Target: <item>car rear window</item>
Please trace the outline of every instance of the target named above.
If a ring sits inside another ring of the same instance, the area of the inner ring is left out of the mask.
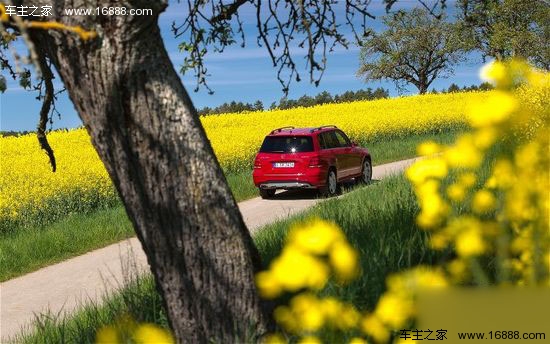
[[[308,136],[267,136],[264,140],[259,152],[270,153],[284,153],[305,152],[309,152],[313,151],[313,145],[312,138]]]

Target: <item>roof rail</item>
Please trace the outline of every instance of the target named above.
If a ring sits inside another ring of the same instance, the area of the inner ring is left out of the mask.
[[[318,127],[317,127],[310,130],[310,133],[312,133],[319,130],[327,128],[337,128],[337,126],[333,125],[326,125]]]
[[[281,132],[283,130],[291,130],[296,128],[293,126],[285,126],[287,127],[283,127],[272,130],[270,134],[273,134],[277,132]]]

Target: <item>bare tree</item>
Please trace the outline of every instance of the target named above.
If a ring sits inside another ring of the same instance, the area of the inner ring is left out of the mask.
[[[464,48],[459,39],[454,25],[445,21],[444,15],[439,19],[431,15],[427,10],[418,8],[408,12],[402,11],[383,17],[387,29],[379,34],[375,33],[365,39],[361,50],[360,61],[360,67],[357,74],[367,80],[373,80],[388,79],[394,81],[400,89],[408,82],[418,88],[420,94],[424,94],[436,78],[447,76],[452,72],[452,68],[463,56]]]

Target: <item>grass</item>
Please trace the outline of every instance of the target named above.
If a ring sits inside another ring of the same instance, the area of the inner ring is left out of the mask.
[[[321,293],[325,295],[333,295],[354,304],[361,309],[371,309],[384,289],[384,281],[388,274],[422,263],[432,265],[438,258],[425,245],[426,233],[417,229],[414,219],[418,209],[411,187],[403,176],[395,176],[349,193],[338,199],[327,200],[296,216],[267,226],[257,232],[254,239],[266,265],[280,252],[288,228],[294,223],[306,220],[312,217],[319,217],[336,222],[343,228],[351,244],[359,250],[363,272],[360,278],[345,287],[331,283]],[[70,317],[63,319],[44,317],[36,323],[34,330],[25,333],[16,340],[22,343],[67,342],[92,343],[96,329],[112,323],[126,313],[139,321],[148,321],[167,327],[166,317],[150,276],[137,278],[118,293],[108,296],[102,305],[89,304]],[[346,338],[341,337],[335,338],[340,342]]]
[[[108,295],[102,305],[89,303],[80,310],[69,317],[59,317],[54,314],[44,314],[39,316],[31,326],[24,329],[22,333],[11,340],[15,343],[34,343],[38,344],[49,343],[95,343],[95,335],[97,330],[102,327],[111,324],[127,315],[140,323],[145,322],[159,324],[164,327],[169,327],[162,305],[162,301],[155,288],[154,282],[151,276],[142,277],[138,278],[134,276],[131,280],[126,282],[126,287],[122,288],[115,293]]]
[[[411,158],[417,156],[416,147],[423,142],[430,140],[443,144],[451,144],[459,134],[464,131],[452,131],[435,134],[430,134],[416,135],[399,138],[395,138],[390,140],[367,142],[359,142],[360,145],[367,148],[371,154],[374,166],[390,162]]]
[[[118,204],[115,208],[99,210],[91,213],[70,215],[54,223],[41,226],[16,228],[8,232],[0,232],[0,281],[4,281],[38,269],[116,242],[133,235],[133,229],[122,206]],[[369,148],[375,165],[408,158],[416,156],[415,148],[418,144],[426,140],[434,140],[441,143],[449,143],[457,136],[456,131],[438,134],[430,134],[398,138],[382,142],[366,142],[360,144]],[[253,183],[250,171],[229,173],[226,176],[228,183],[237,201],[248,199],[259,195]]]
[[[119,241],[134,235],[134,231],[123,207],[117,207],[112,209],[98,211],[91,214],[75,214],[55,223],[39,229],[32,229],[26,228],[6,234],[0,235],[0,282],[40,268]]]

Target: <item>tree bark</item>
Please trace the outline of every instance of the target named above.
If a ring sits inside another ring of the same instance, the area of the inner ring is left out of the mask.
[[[34,0],[22,2],[26,5],[53,5],[54,20],[69,25],[78,25],[98,32],[98,38],[84,43],[76,34],[54,30],[30,32],[39,53],[51,58],[79,115],[88,131],[95,147],[118,191],[145,252],[164,302],[171,327],[178,342],[239,342],[269,331],[270,319],[257,294],[253,275],[260,267],[259,256],[188,95],[166,52],[157,22],[159,13],[166,7],[166,1],[106,1]],[[63,16],[63,8],[110,7],[153,8],[154,16]],[[57,162],[61,174],[63,162],[61,157]]]
[[[419,94],[424,94],[426,93],[428,89],[428,85],[426,83],[422,82],[421,81],[418,85]]]

